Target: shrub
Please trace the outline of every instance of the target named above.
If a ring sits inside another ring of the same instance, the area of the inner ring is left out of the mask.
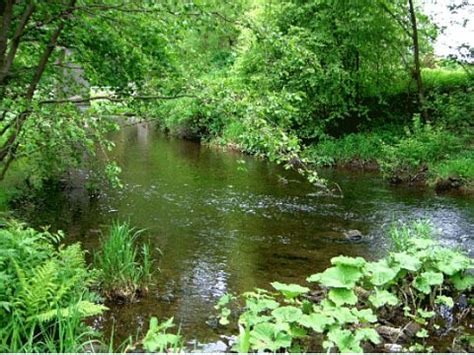
[[[77,352],[84,351],[84,346],[97,336],[92,330],[83,323],[84,318],[99,314],[108,308],[97,304],[98,296],[90,292],[89,288],[95,280],[93,274],[86,266],[82,249],[79,244],[56,247],[62,237],[62,233],[52,234],[46,231],[39,232],[12,221],[6,228],[0,230],[0,279],[2,286],[0,290],[0,352]]]
[[[150,248],[148,244],[137,245],[137,239],[142,231],[138,231],[130,227],[129,223],[125,222],[124,223],[114,222],[111,227],[107,238],[101,238],[101,250],[94,254],[94,265],[99,271],[99,281],[104,294],[107,298],[124,301],[134,301],[139,294],[147,291],[147,285],[150,281],[152,273],[152,264]]]
[[[462,138],[440,127],[434,127],[428,123],[425,124],[421,123],[419,116],[415,114],[412,127],[407,127],[405,137],[401,138],[398,142],[392,145],[387,144],[383,145],[383,158],[379,161],[384,173],[390,175],[406,175],[409,179],[413,178],[419,170],[431,163],[443,160],[449,157],[449,155],[457,152],[462,148],[464,143]]]
[[[465,180],[474,180],[474,152],[472,151],[457,156],[438,163],[433,165],[433,171],[435,176],[444,179],[451,178],[457,178]]]
[[[426,349],[425,339],[439,330],[448,331],[452,325],[446,325],[440,311],[444,306],[452,310],[457,299],[464,292],[469,293],[474,284],[474,276],[467,271],[473,267],[473,260],[461,253],[444,247],[426,236],[430,233],[428,224],[419,223],[400,232],[398,247],[385,258],[372,262],[367,261],[363,258],[339,256],[331,259],[332,266],[324,271],[306,278],[308,282],[319,285],[316,289],[294,284],[271,283],[277,293],[259,289],[245,293],[237,298],[231,295],[223,295],[216,307],[221,313],[220,323],[226,325],[236,312],[239,334],[234,349],[240,352],[259,351],[304,351],[308,349],[311,338],[318,335],[323,337],[322,345],[327,351],[362,352],[365,343],[379,344],[382,340],[380,334],[383,324],[393,324],[400,327],[394,328],[400,338],[409,322],[418,325],[414,339],[409,339],[409,351]],[[241,306],[240,299],[244,302],[243,311],[232,312],[232,305]]]
[[[375,162],[383,157],[381,149],[382,144],[392,143],[396,141],[399,134],[391,130],[381,131],[353,133],[346,135],[338,139],[326,136],[316,145],[312,145],[305,150],[305,156],[312,162],[321,166],[329,166],[337,164],[346,163],[357,160],[363,163]]]

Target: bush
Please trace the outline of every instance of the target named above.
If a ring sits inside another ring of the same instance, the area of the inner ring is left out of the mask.
[[[465,180],[474,180],[474,152],[471,151],[464,156],[459,156],[442,162],[434,166],[433,168],[435,176],[439,177],[443,179],[452,178],[457,178]]]
[[[137,239],[141,232],[134,229],[127,223],[114,222],[111,227],[107,238],[101,238],[101,250],[94,254],[94,265],[99,271],[99,281],[104,294],[108,298],[127,302],[134,301],[139,295],[147,290],[147,285],[150,281],[152,273],[152,264],[150,248],[148,244],[142,244],[140,248],[137,245]]]
[[[459,152],[463,147],[464,143],[463,138],[448,131],[440,127],[433,127],[430,123],[422,124],[420,120],[419,116],[415,115],[412,127],[406,129],[406,135],[395,144],[391,145],[387,144],[383,146],[383,157],[380,161],[383,173],[390,175],[398,175],[406,179],[412,179],[422,169],[427,168],[427,164],[438,162],[449,157],[451,154]]]
[[[449,129],[458,131],[464,134],[472,134],[473,126],[472,118],[474,115],[474,91],[471,89],[465,91],[461,90],[447,93],[433,93],[428,99],[428,106],[430,113],[430,115],[434,122],[445,125]]]
[[[398,134],[391,130],[377,130],[379,131],[355,133],[346,135],[338,139],[326,136],[316,145],[312,145],[305,150],[305,156],[312,162],[321,166],[328,166],[347,163],[356,160],[362,163],[376,162],[378,160],[383,158],[383,154],[381,148],[383,144],[396,142]]]
[[[46,231],[39,232],[12,221],[6,228],[0,230],[0,279],[2,286],[0,290],[0,352],[83,352],[85,345],[91,342],[97,335],[83,323],[84,318],[99,314],[108,308],[97,304],[98,296],[88,290],[95,280],[92,272],[85,266],[84,253],[79,244],[56,247],[62,237],[62,233],[52,234]]]
[[[443,320],[443,309],[455,310],[455,302],[464,293],[469,293],[474,285],[474,276],[467,271],[473,267],[473,260],[461,253],[444,247],[426,236],[433,234],[428,224],[418,223],[414,226],[405,228],[394,237],[397,248],[386,257],[372,263],[360,257],[339,256],[331,259],[331,267],[320,273],[308,277],[307,281],[318,286],[312,289],[306,286],[275,282],[271,284],[276,293],[260,289],[245,293],[237,298],[231,295],[223,295],[216,307],[221,313],[220,324],[227,325],[235,313],[239,315],[237,322],[239,333],[234,349],[240,352],[259,351],[300,351],[315,350],[309,347],[311,339],[318,335],[323,337],[322,345],[327,351],[362,352],[366,343],[381,344],[384,324],[392,324],[394,333],[398,341],[407,336],[404,332],[408,324],[416,325],[415,335],[407,340],[406,348],[410,351],[429,350],[425,340],[439,330],[448,332],[452,326]],[[462,318],[463,310],[459,309],[458,317]],[[239,299],[245,303],[243,309]],[[238,307],[232,313],[233,305]]]

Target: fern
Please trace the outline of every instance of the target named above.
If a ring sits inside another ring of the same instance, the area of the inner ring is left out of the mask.
[[[29,317],[27,321],[31,322],[36,320],[41,323],[48,322],[52,320],[57,317],[67,318],[73,314],[77,314],[85,318],[101,314],[108,309],[106,306],[98,304],[93,303],[89,301],[81,300],[76,304],[72,306],[66,308],[54,309]]]
[[[82,322],[84,318],[97,315],[108,309],[104,306],[96,303],[98,297],[89,291],[89,287],[93,284],[95,280],[91,271],[87,268],[84,257],[84,252],[78,243],[68,246],[54,246],[63,238],[62,234],[51,234],[46,230],[39,232],[18,223],[12,223],[5,229],[0,230],[0,288],[0,352],[11,352],[81,351],[84,336],[93,336],[86,325]]]

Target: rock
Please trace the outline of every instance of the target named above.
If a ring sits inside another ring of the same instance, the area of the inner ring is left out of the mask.
[[[350,230],[345,232],[344,233],[345,238],[351,241],[358,241],[364,238],[361,232],[357,230]]]
[[[442,192],[452,190],[456,190],[460,189],[463,185],[463,181],[461,179],[453,177],[450,177],[446,179],[437,179],[435,182],[435,190],[438,192]]]
[[[421,329],[421,325],[413,321],[410,321],[404,328],[404,333],[410,338],[414,337]]]
[[[231,349],[233,345],[237,342],[237,336],[233,335],[229,336],[225,335],[221,335],[220,337],[227,345],[228,349]]]
[[[399,344],[391,343],[386,343],[388,344],[384,344],[384,348],[386,352],[393,353],[398,353],[402,352],[403,347]]]
[[[219,340],[219,341],[213,343],[203,344],[201,351],[205,353],[212,353],[227,352],[228,348],[228,347],[223,341]]]
[[[395,342],[400,340],[404,340],[406,338],[404,333],[402,329],[388,326],[380,326],[376,328],[376,330],[380,336],[386,340],[391,342]]]

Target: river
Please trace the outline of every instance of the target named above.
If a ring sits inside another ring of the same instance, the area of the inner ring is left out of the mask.
[[[304,282],[305,277],[328,266],[330,258],[339,254],[358,255],[372,259],[384,254],[388,243],[382,232],[392,221],[428,218],[442,231],[442,243],[460,247],[473,254],[474,200],[467,197],[441,196],[428,189],[404,186],[392,187],[377,175],[369,173],[329,170],[321,172],[324,177],[339,184],[344,192],[344,198],[320,197],[317,189],[297,174],[274,164],[235,152],[225,152],[193,142],[166,137],[146,123],[121,129],[114,139],[116,147],[111,155],[121,164],[124,188],[120,191],[107,191],[92,199],[81,183],[72,184],[65,190],[51,189],[46,191],[32,210],[22,212],[31,223],[61,228],[71,236],[69,241],[79,241],[89,250],[97,249],[99,236],[98,229],[114,220],[129,220],[136,228],[146,229],[145,236],[159,250],[154,279],[155,284],[140,302],[128,305],[111,305],[111,311],[95,323],[109,331],[113,323],[119,341],[132,334],[152,315],[161,319],[173,316],[187,339],[198,339],[203,342],[216,340],[218,334],[205,323],[215,311],[213,307],[219,297],[227,292],[243,292],[257,286],[268,288],[271,281]],[[341,237],[345,231],[358,229],[364,236],[363,241],[353,242]]]

